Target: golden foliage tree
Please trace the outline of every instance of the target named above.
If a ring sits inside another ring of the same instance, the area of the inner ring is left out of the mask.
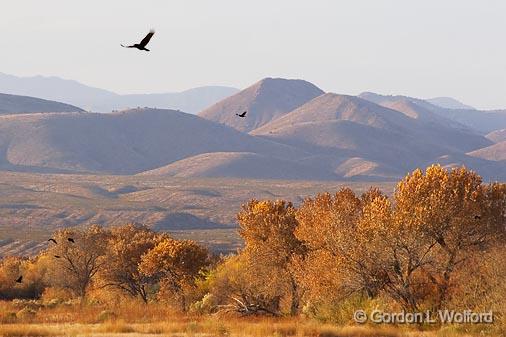
[[[112,228],[110,238],[108,243],[106,259],[107,263],[105,264],[101,274],[104,280],[106,286],[111,286],[126,292],[132,296],[139,296],[146,304],[148,300],[148,286],[153,284],[153,278],[144,274],[139,271],[139,265],[141,261],[141,257],[156,246],[161,241],[168,236],[157,233],[144,226],[132,224],[128,224]]]
[[[304,242],[308,250],[307,256],[299,265],[299,275],[307,290],[307,296],[314,301],[326,299],[338,300],[358,291],[363,291],[372,296],[376,295],[383,281],[375,267],[374,251],[366,251],[364,245],[371,243],[371,239],[375,232],[366,227],[360,228],[360,221],[363,205],[370,202],[381,195],[378,190],[372,189],[359,198],[350,188],[343,188],[333,196],[327,193],[317,195],[314,199],[310,197],[304,201],[297,212],[299,226],[295,232],[298,239]]]
[[[44,271],[37,263],[37,260],[11,256],[0,260],[0,299],[29,298],[34,298],[40,296],[44,289],[45,285],[43,281]],[[23,279],[21,283],[17,283],[16,281],[21,275]]]
[[[143,256],[138,268],[145,276],[154,278],[160,282],[160,287],[159,298],[172,298],[178,300],[182,308],[187,309],[189,304],[186,297],[188,291],[192,289],[195,285],[195,280],[200,276],[200,272],[209,264],[209,254],[207,250],[191,240],[176,240],[169,238],[165,238]]]
[[[394,196],[396,221],[401,226],[415,232],[419,240],[424,241],[431,250],[425,254],[432,256],[431,261],[422,265],[423,271],[433,285],[437,287],[437,297],[434,302],[435,307],[440,308],[450,296],[453,275],[468,261],[476,254],[480,254],[488,250],[494,242],[504,238],[506,218],[506,185],[497,183],[483,184],[480,176],[475,173],[464,168],[456,168],[449,171],[438,165],[434,165],[426,169],[425,175],[421,170],[416,170],[399,183]]]
[[[241,211],[238,215],[239,233],[246,243],[242,254],[248,266],[244,272],[247,274],[250,284],[259,291],[258,295],[262,297],[265,306],[266,298],[271,298],[271,302],[266,309],[275,312],[279,311],[279,303],[285,296],[289,301],[289,311],[292,315],[298,313],[300,298],[300,290],[297,283],[292,265],[294,258],[304,253],[304,248],[301,242],[296,238],[294,233],[298,223],[295,217],[295,209],[292,204],[281,201],[261,201],[253,200],[243,206]]]
[[[407,310],[418,310],[422,303],[433,308],[440,308],[451,295],[452,281],[456,273],[477,254],[483,254],[495,243],[504,238],[506,203],[506,185],[496,183],[485,185],[475,173],[462,168],[446,170],[439,166],[430,166],[424,174],[420,169],[415,171],[398,184],[392,203],[377,190],[371,190],[359,199],[350,189],[343,189],[334,196],[323,194],[305,201],[296,214],[299,224],[295,235],[308,246],[308,254],[301,264],[301,272],[305,286],[314,298],[342,298],[353,292],[362,291],[373,297],[383,291]]]

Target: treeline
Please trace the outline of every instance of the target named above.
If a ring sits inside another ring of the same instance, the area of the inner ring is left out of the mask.
[[[97,226],[80,229],[64,229],[56,233],[48,249],[33,259],[5,258],[0,262],[0,299],[70,296],[79,298],[81,302],[102,301],[123,296],[136,297],[145,302],[160,301],[181,309],[205,313],[232,311],[278,315],[310,315],[339,321],[339,315],[351,316],[346,310],[379,306],[402,309],[410,312],[445,308],[504,311],[506,294],[506,184],[495,183],[485,184],[477,174],[464,168],[446,170],[438,166],[431,166],[424,172],[418,169],[400,181],[390,198],[374,187],[359,196],[346,187],[334,194],[325,193],[306,199],[298,208],[285,201],[249,201],[238,214],[239,232],[245,243],[244,249],[234,255],[223,257],[212,256],[206,249],[191,241],[181,241],[139,225],[127,225],[108,229]],[[22,284],[14,282],[21,274],[23,278]]]

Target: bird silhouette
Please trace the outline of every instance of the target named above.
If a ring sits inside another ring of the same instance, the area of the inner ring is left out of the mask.
[[[236,113],[236,116],[243,118],[246,117],[247,111],[245,111],[241,114]]]
[[[147,45],[154,34],[155,32],[154,30],[150,30],[150,31],[143,39],[140,43],[131,45],[125,45],[121,44],[122,47],[127,48],[135,48],[140,50],[149,51],[151,51],[145,47],[147,46]]]
[[[59,255],[54,255],[54,257],[58,259],[61,258]]]
[[[23,276],[19,276],[17,280],[16,278],[16,283],[22,283]]]
[[[52,243],[57,244],[57,241],[55,239],[52,238],[47,240],[49,242],[54,242]]]
[[[475,214],[474,219],[477,220],[481,219],[481,216],[480,215],[476,215]]]
[[[75,240],[72,238],[68,238],[67,240],[72,243],[75,243]]]

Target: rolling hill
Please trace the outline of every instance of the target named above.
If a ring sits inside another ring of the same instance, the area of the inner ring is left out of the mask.
[[[86,113],[51,113],[32,115],[14,115],[0,116],[0,165],[1,169],[28,171],[77,172],[123,174],[132,174],[157,168],[179,160],[203,153],[216,152],[249,152],[282,158],[293,158],[303,152],[284,145],[253,137],[230,128],[193,115],[171,110],[135,109],[122,112],[108,114]]]
[[[19,77],[0,73],[0,92],[19,95],[24,95],[63,102],[79,106],[89,111],[102,112],[147,106],[161,108],[179,110],[191,113],[196,113],[214,103],[239,91],[238,89],[220,86],[208,86],[191,89],[181,92],[173,93],[137,94],[121,95],[107,90],[91,87],[72,80],[67,80],[56,77],[35,76],[31,77]]]
[[[370,176],[387,177],[401,176],[415,168],[432,162],[441,156],[454,153],[463,153],[491,145],[490,141],[484,137],[468,130],[452,128],[444,123],[439,124],[434,120],[428,120],[410,117],[396,110],[383,107],[358,97],[328,93],[320,96],[289,113],[255,130],[251,134],[299,148],[311,153],[320,155],[305,160],[325,166],[337,174],[346,177]]]
[[[299,160],[278,158],[255,153],[235,152],[217,152],[198,155],[181,160],[160,168],[142,173],[141,175],[156,175],[187,178],[198,177],[213,177],[218,178],[228,177],[250,179],[278,179],[301,180],[336,180],[338,176],[329,171],[305,164]]]
[[[487,138],[495,143],[500,143],[498,142],[506,141],[506,129],[500,129],[502,130],[497,130],[490,133],[486,135],[486,139]]]
[[[473,157],[484,159],[492,161],[505,161],[506,165],[506,139],[505,141],[499,142],[488,147],[473,151],[467,154]],[[505,174],[506,176],[506,171]]]
[[[75,106],[67,104],[26,96],[20,96],[0,93],[0,115],[8,114],[31,113],[56,112],[83,112],[83,110]]]
[[[232,96],[220,101],[199,113],[199,116],[219,123],[227,125],[244,132],[249,132],[291,111],[323,93],[323,91],[314,85],[306,81],[300,80],[293,80],[274,78],[266,78]],[[239,118],[234,114],[248,111],[247,118]]]

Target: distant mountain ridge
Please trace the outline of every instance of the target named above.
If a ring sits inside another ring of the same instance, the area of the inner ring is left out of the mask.
[[[439,116],[476,130],[484,134],[491,132],[498,129],[506,128],[506,110],[487,110],[483,111],[474,109],[451,109],[438,106],[426,100],[407,96],[397,95],[383,95],[370,92],[365,92],[358,95],[360,97],[373,102],[377,104],[385,106],[402,100],[406,100]]]
[[[75,106],[58,102],[35,98],[34,97],[14,95],[0,93],[0,114],[34,113],[55,112],[83,112],[84,110]]]
[[[436,97],[429,99],[425,99],[425,101],[442,108],[453,109],[458,109],[477,110],[473,107],[465,104],[453,98],[449,97]]]
[[[136,94],[122,95],[106,90],[85,85],[73,80],[68,80],[55,77],[36,76],[30,77],[19,77],[0,73],[0,92],[11,94],[28,96],[57,101],[78,106],[86,110],[96,112],[110,112],[114,110],[120,110],[145,106],[169,109],[176,109],[190,113],[196,113],[214,103],[239,91],[235,88],[220,86],[208,86],[190,89],[182,92],[172,93]]]
[[[449,167],[465,165],[491,180],[506,180],[506,150],[503,131],[492,132],[485,137],[485,132],[472,124],[477,120],[468,117],[484,116],[485,123],[480,127],[501,129],[502,112],[441,108],[421,99],[404,96],[387,96],[371,93],[355,96],[326,93],[307,81],[266,78],[241,91],[214,104],[197,115],[169,109],[139,108],[104,114],[84,112],[76,107],[29,97],[12,96],[10,111],[0,115],[0,170],[52,173],[74,173],[124,175],[139,175],[196,178],[201,177],[275,179],[385,181],[396,180],[416,168],[438,163]],[[242,111],[249,111],[244,119],[235,114]],[[40,105],[30,110],[29,102]]]

